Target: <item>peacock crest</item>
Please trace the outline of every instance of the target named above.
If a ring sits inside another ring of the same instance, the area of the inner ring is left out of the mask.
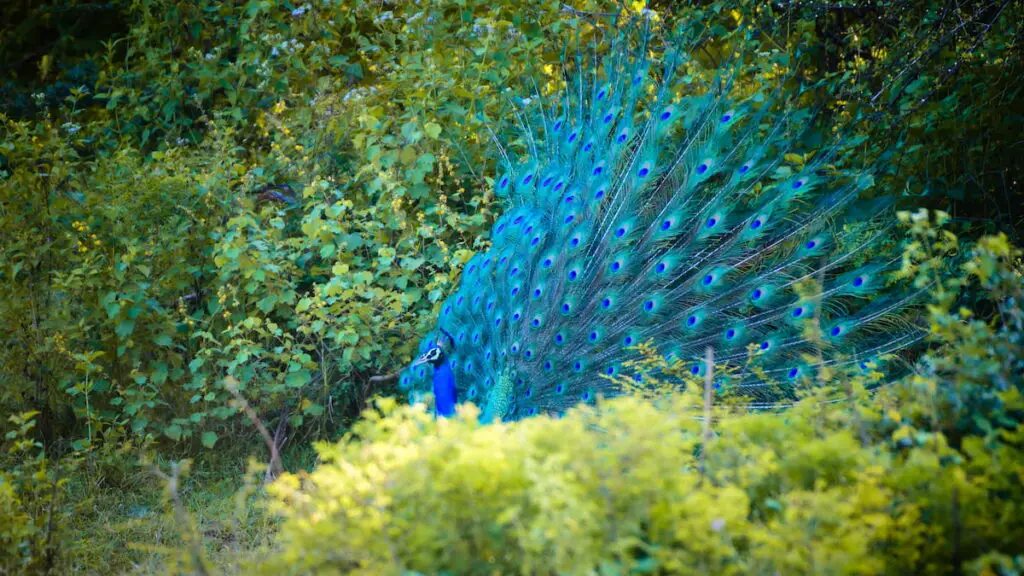
[[[485,413],[505,420],[561,411],[570,405],[621,392],[610,376],[622,376],[625,363],[637,359],[639,342],[651,342],[666,358],[682,362],[695,375],[703,374],[705,349],[714,348],[716,361],[749,368],[723,371],[732,388],[768,405],[794,396],[794,385],[822,368],[863,364],[903,348],[921,338],[921,332],[901,316],[917,292],[886,287],[887,273],[899,260],[878,256],[890,222],[886,201],[860,199],[873,182],[871,171],[838,168],[839,141],[812,147],[808,135],[813,111],[779,95],[741,94],[731,74],[706,85],[693,82],[692,61],[671,42],[655,51],[646,26],[618,34],[598,66],[580,54],[565,61],[567,85],[549,98],[534,94],[511,114],[518,134],[498,143],[499,169],[493,186],[507,207],[491,231],[491,247],[466,263],[458,289],[440,306],[438,329],[426,336],[420,352],[426,352],[444,329],[453,341],[446,358],[459,398],[485,407]],[[402,373],[400,385],[410,391],[430,390],[435,367],[423,362]]]

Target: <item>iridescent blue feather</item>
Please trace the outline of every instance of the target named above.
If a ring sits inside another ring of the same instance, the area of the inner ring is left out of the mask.
[[[646,29],[619,34],[599,67],[587,68],[580,58],[565,61],[571,79],[563,91],[546,98],[533,93],[530,105],[513,112],[525,150],[514,152],[504,143],[493,186],[508,208],[491,229],[491,248],[468,261],[458,289],[441,305],[437,331],[428,334],[420,351],[426,354],[443,330],[454,336],[443,365],[417,364],[401,375],[401,386],[408,390],[447,390],[450,375],[459,401],[471,401],[492,411],[487,417],[513,420],[539,413],[559,413],[570,405],[621,392],[606,375],[628,375],[624,363],[637,357],[634,345],[649,340],[665,355],[702,374],[705,350],[710,345],[719,359],[743,367],[753,357],[760,371],[741,370],[730,388],[753,397],[757,406],[774,406],[794,398],[795,383],[826,366],[865,366],[920,339],[920,332],[900,315],[917,293],[891,289],[887,274],[894,262],[870,260],[885,237],[886,203],[877,201],[850,208],[873,183],[870,173],[835,168],[838,144],[810,151],[800,145],[811,118],[810,110],[758,94],[737,98],[733,74],[706,86],[676,71],[693,64],[682,50],[654,52]],[[816,281],[822,288],[815,296],[798,293],[797,287]],[[796,170],[784,160],[791,151],[806,159]],[[437,395],[439,412],[447,412],[449,396]],[[820,326],[820,338],[809,338],[808,323]]]

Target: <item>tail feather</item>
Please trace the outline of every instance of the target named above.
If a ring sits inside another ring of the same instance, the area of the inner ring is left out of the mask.
[[[546,99],[536,87],[527,104],[510,112],[526,159],[499,142],[500,171],[493,186],[510,208],[492,227],[490,250],[468,261],[458,290],[442,304],[438,326],[456,335],[455,351],[449,358],[463,397],[488,407],[490,416],[506,419],[553,411],[619,391],[607,376],[622,375],[626,361],[640,357],[634,346],[647,340],[700,375],[705,347],[714,346],[717,358],[741,367],[729,380],[731,388],[751,394],[763,405],[792,399],[796,382],[823,368],[870,362],[917,342],[921,333],[902,315],[918,295],[893,293],[884,280],[895,261],[871,257],[888,236],[879,221],[888,204],[858,200],[873,183],[870,173],[837,169],[841,138],[820,150],[805,149],[813,110],[757,93],[739,96],[739,66],[706,87],[695,82],[694,64],[683,51],[667,51],[657,64],[645,26],[617,35],[601,64],[588,65],[579,51],[573,59],[562,58],[569,73],[564,90]],[[423,390],[431,369],[418,366],[403,375],[402,386]],[[803,293],[808,283],[819,284],[817,294]],[[752,359],[760,369],[746,369]]]

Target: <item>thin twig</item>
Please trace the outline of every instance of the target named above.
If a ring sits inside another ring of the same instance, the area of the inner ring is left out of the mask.
[[[383,375],[376,375],[369,378],[369,383],[373,386],[389,384],[397,381],[400,375],[400,372],[394,372],[389,374]]]
[[[241,395],[236,386],[234,379],[230,378],[226,383],[226,387],[233,396],[238,404],[243,410],[262,436],[271,454],[269,468],[273,473],[271,480],[284,473],[284,470],[279,457],[278,448],[275,442],[264,425],[250,405]]]
[[[172,462],[171,467],[171,474],[165,474],[156,465],[152,466],[152,472],[166,484],[166,488],[171,499],[177,522],[183,531],[191,525],[190,517],[182,502],[178,488],[181,468],[179,462]],[[205,563],[202,547],[202,536],[190,529],[187,535],[183,532],[189,542],[188,548],[195,573],[200,576],[210,576],[210,572]]]

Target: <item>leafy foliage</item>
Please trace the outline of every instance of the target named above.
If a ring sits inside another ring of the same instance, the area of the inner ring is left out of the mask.
[[[642,3],[455,0],[397,3],[142,0],[22,2],[0,13],[0,323],[0,409],[7,434],[0,487],[0,541],[6,570],[123,568],[138,559],[109,539],[100,548],[61,532],[132,518],[139,479],[136,453],[156,450],[167,456],[203,450],[223,460],[248,446],[253,433],[224,384],[232,381],[269,427],[287,431],[292,447],[342,431],[375,392],[367,377],[405,363],[471,254],[486,247],[480,236],[501,210],[491,194],[489,128],[500,133],[509,125],[505,89],[528,77],[557,83],[559,54],[575,33],[599,33],[608,13],[645,10]],[[896,148],[878,190],[900,195],[905,205],[944,207],[967,235],[998,227],[1019,244],[1020,49],[1020,3],[879,2],[856,8],[839,3],[765,3],[744,0],[680,6],[651,2],[662,26],[687,23],[710,39],[698,51],[709,63],[727,50],[741,52],[778,89],[815,86],[803,95],[821,107],[822,130],[847,126],[847,159],[870,161]],[[1020,380],[1019,293],[1008,290],[1010,244],[996,236],[981,244],[973,281],[945,289],[933,330],[937,344],[911,381],[880,394],[900,415],[892,458],[922,449],[916,439],[944,437],[952,449],[922,470],[952,477],[962,469],[975,488],[947,478],[935,484],[937,503],[956,485],[961,498],[1015,494],[1006,479],[1020,410],[1008,384]],[[960,556],[979,572],[1018,569],[1022,560],[964,546]],[[118,536],[170,547],[173,519],[119,529]],[[923,567],[949,532],[936,528],[951,510],[919,500],[924,525],[940,534],[932,548],[918,548]],[[553,488],[543,509],[525,509],[522,517],[556,516],[570,504]],[[511,429],[500,428],[475,441],[499,454]],[[836,427],[798,430],[801,439],[827,442],[841,431]],[[547,445],[522,463],[569,455]],[[967,462],[992,460],[991,472],[952,463],[958,453]],[[871,489],[908,495],[887,476]],[[673,418],[626,402],[635,417]],[[763,420],[771,425],[811,417],[796,412]],[[91,498],[123,498],[101,515]],[[814,422],[855,418],[835,408]],[[871,463],[882,457],[865,447],[852,456]],[[842,511],[865,527],[867,508]],[[699,446],[689,427],[675,447]],[[878,543],[851,540],[851,556]],[[597,441],[596,431],[576,431],[574,439]],[[927,267],[927,250],[909,266]],[[868,426],[871,443],[882,442],[881,433]],[[692,454],[665,454],[692,464]],[[529,546],[549,546],[535,533]]]

